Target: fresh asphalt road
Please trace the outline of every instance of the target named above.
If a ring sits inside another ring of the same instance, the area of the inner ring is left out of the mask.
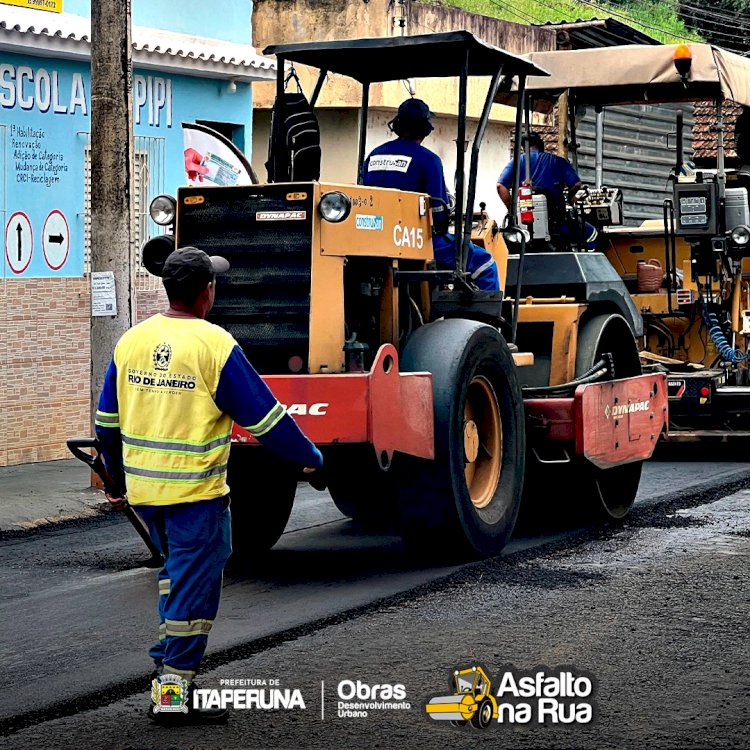
[[[143,555],[141,544],[128,525],[118,518],[103,518],[7,539],[0,543],[0,658],[3,667],[0,694],[0,728],[13,729],[76,710],[75,699],[81,698],[81,710],[109,695],[117,697],[141,690],[150,667],[144,649],[155,636],[155,573],[136,565]],[[218,621],[211,635],[209,653],[224,654],[225,663],[235,650],[265,640],[271,644],[275,635],[327,621],[336,622],[336,616],[453,573],[455,568],[414,567],[397,537],[369,535],[339,514],[328,497],[305,487],[300,490],[291,523],[279,544],[256,569],[231,572],[226,582]],[[638,502],[641,507],[657,502],[660,497],[750,478],[750,464],[739,462],[659,462],[646,465]],[[515,538],[504,552],[506,556],[577,533],[569,528],[550,533]]]

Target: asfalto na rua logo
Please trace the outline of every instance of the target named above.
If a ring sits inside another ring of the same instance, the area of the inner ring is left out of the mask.
[[[153,713],[187,713],[188,681],[178,675],[167,673],[154,678],[152,682]]]
[[[559,667],[552,669],[542,666],[522,671],[510,665],[500,670],[500,679],[493,680],[483,666],[475,665],[470,667],[454,670],[451,675],[452,694],[435,696],[426,703],[425,710],[432,720],[449,722],[454,727],[470,726],[477,729],[487,729],[492,723],[507,724],[589,724],[594,716],[594,698],[596,686],[594,677],[572,667]]]

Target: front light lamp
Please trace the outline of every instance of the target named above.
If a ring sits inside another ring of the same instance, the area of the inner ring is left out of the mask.
[[[346,219],[349,215],[351,211],[351,202],[348,196],[338,191],[333,191],[323,195],[319,204],[319,211],[322,218],[329,222],[338,223]]]
[[[149,213],[153,221],[160,226],[166,226],[174,222],[176,211],[176,204],[175,199],[167,195],[159,195],[152,200],[149,209]]]
[[[732,242],[737,245],[743,246],[748,244],[750,241],[750,228],[746,225],[739,225],[732,230],[731,235]]]

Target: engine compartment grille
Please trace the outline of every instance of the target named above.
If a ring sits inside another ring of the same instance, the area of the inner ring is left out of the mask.
[[[231,265],[230,271],[217,277],[215,304],[208,319],[223,327],[233,335],[257,369],[264,374],[289,372],[288,362],[291,356],[300,356],[306,369],[309,339],[310,277],[313,207],[313,190],[310,184],[293,184],[233,187],[187,188],[179,190],[177,233],[178,246],[193,245],[208,253],[225,257]],[[289,193],[306,196],[301,200],[289,200]]]

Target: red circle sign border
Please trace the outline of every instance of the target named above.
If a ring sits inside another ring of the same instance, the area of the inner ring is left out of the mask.
[[[23,274],[30,264],[33,253],[34,246],[33,229],[30,219],[23,211],[17,211],[12,214],[6,225],[6,244],[5,251],[6,261],[10,269],[14,274],[19,275]],[[23,268],[19,270],[16,270],[11,263],[8,252],[7,231],[14,217],[23,216],[29,227],[31,235],[31,248],[28,260]]]
[[[70,248],[70,232],[67,220],[64,214],[58,209],[53,209],[48,215],[44,223],[42,239],[43,255],[46,263],[51,270],[58,271],[64,266],[69,256]],[[44,235],[47,223],[53,214],[59,214],[64,222],[67,231],[68,245],[65,255],[61,263],[57,266],[53,266],[50,262],[44,249]]]

